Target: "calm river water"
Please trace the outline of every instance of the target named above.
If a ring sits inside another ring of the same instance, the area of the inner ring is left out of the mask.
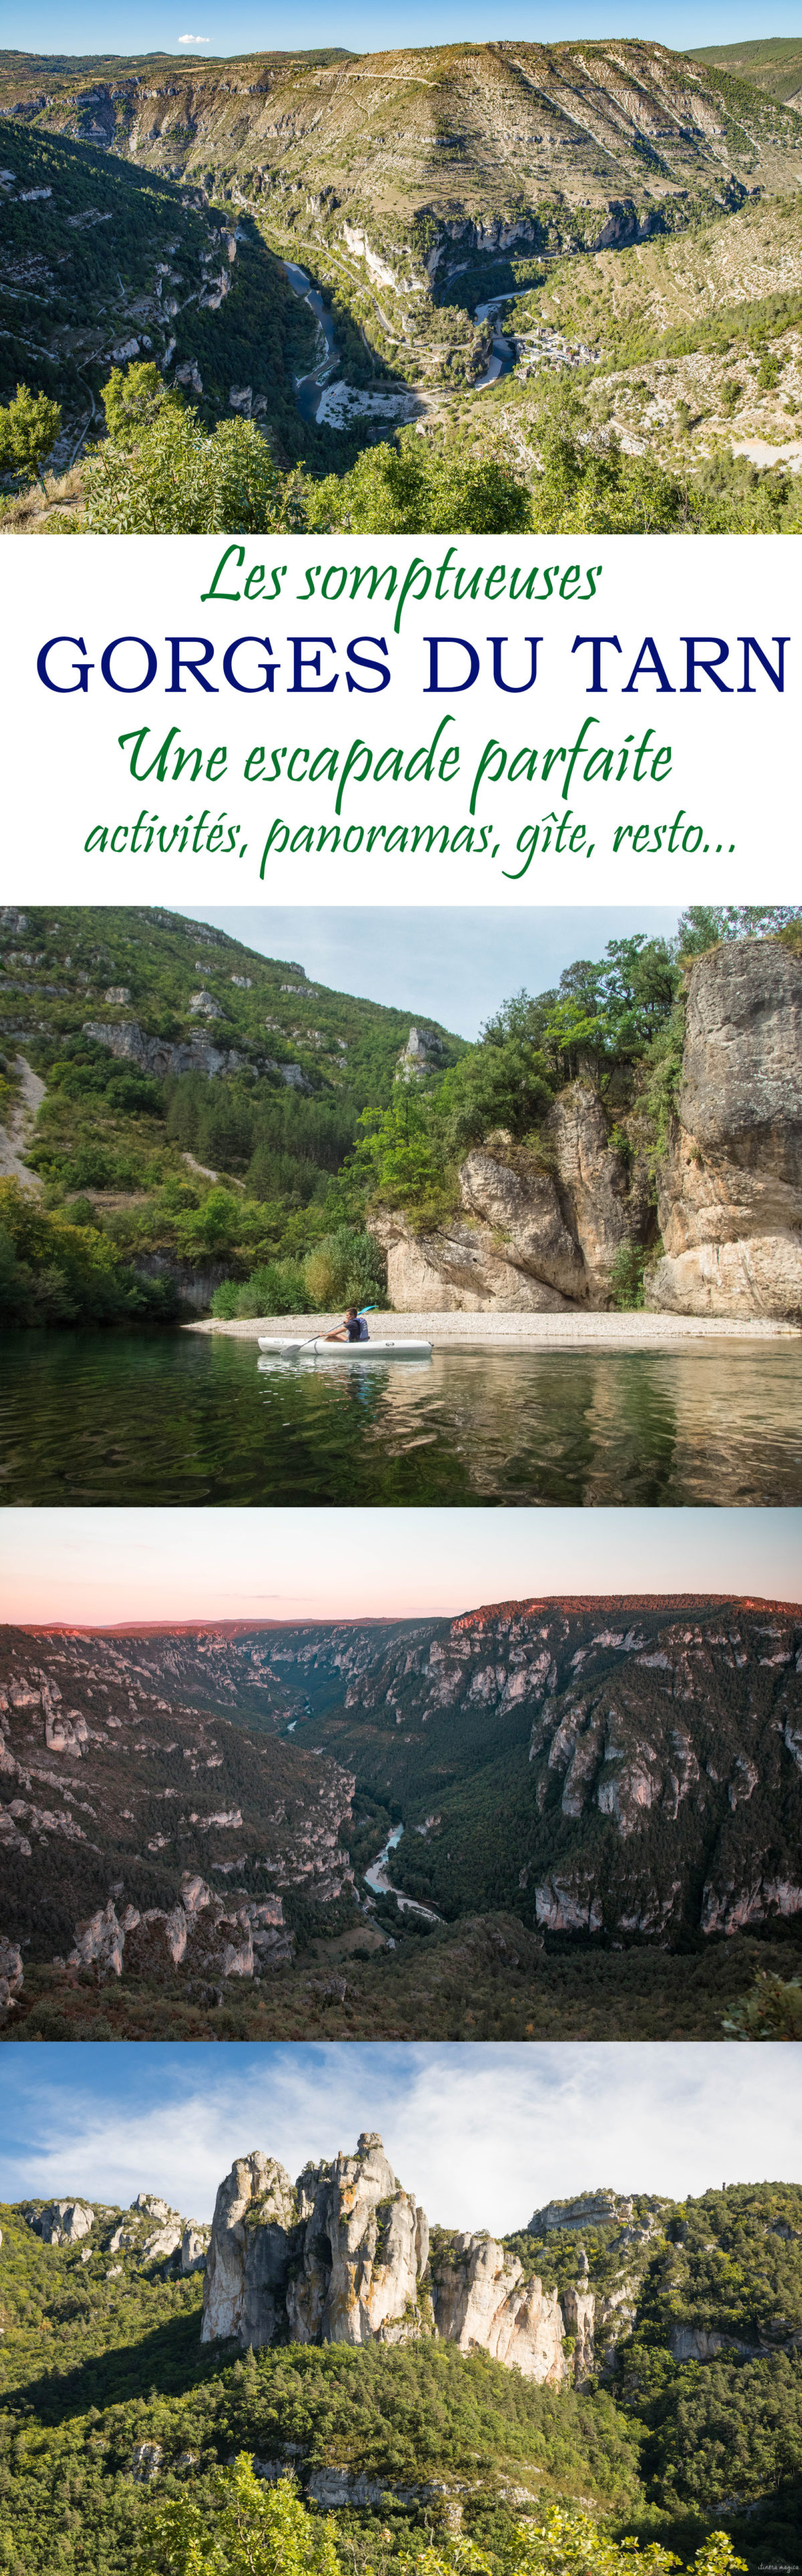
[[[0,1337],[0,1498],[7,1504],[209,1505],[793,1505],[802,1503],[802,1375],[798,1342],[703,1344],[659,1351],[447,1349],[424,1363],[261,1363],[253,1343],[181,1332],[51,1332]]]

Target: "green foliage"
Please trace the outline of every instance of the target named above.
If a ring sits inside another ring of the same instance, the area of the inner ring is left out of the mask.
[[[210,437],[203,428],[195,410],[185,410],[178,396],[159,383],[156,368],[136,368],[136,377],[150,380],[128,402],[112,380],[106,407],[110,436],[87,467],[85,525],[94,533],[135,533],[292,532],[303,524],[303,511],[296,479],[278,472],[269,446],[252,420],[236,418],[219,422]]]
[[[260,1264],[253,1270],[247,1282],[239,1286],[232,1280],[225,1281],[212,1297],[212,1312],[215,1317],[226,1320],[294,1314],[305,1311],[306,1287],[304,1271],[300,1264],[285,1260]]]
[[[348,475],[327,477],[306,494],[309,527],[347,533],[525,533],[532,524],[527,486],[520,472],[500,458],[466,459],[447,443],[419,438],[414,431],[400,431],[395,442],[365,449]]]
[[[354,1165],[376,1201],[404,1209],[419,1231],[436,1223],[458,1203],[456,1167],[467,1148],[497,1135],[506,1148],[523,1146],[533,1166],[550,1170],[554,1159],[541,1126],[560,1087],[581,1071],[603,1089],[614,1074],[625,1072],[643,1060],[662,1069],[667,1030],[673,1029],[679,973],[672,945],[637,934],[609,942],[602,961],[579,960],[562,973],[558,990],[531,997],[524,989],[504,1004],[454,1066],[426,1082],[397,1082],[386,1110],[365,1110]],[[625,1304],[642,1303],[642,1267],[638,1277],[621,1271],[618,1285]],[[615,1126],[612,1139],[627,1165],[633,1153],[626,1131]],[[677,1039],[681,1063],[681,1021],[677,1022]]]
[[[123,447],[133,444],[143,431],[152,427],[159,415],[166,397],[163,378],[153,361],[128,364],[126,371],[115,366],[103,389],[102,400],[108,434],[113,442]]]
[[[160,1283],[138,1281],[122,1262],[113,1245],[93,1226],[75,1225],[58,1212],[48,1213],[31,1190],[11,1179],[0,1181],[0,1316],[4,1324],[62,1324],[76,1321],[103,1323],[127,1320],[171,1321],[177,1308],[174,1295]]]
[[[61,428],[61,409],[45,392],[32,393],[25,383],[18,385],[14,399],[7,408],[0,408],[0,473],[12,473],[26,483],[37,476],[45,492],[43,465],[52,448]]]
[[[139,2576],[251,2576],[341,2576],[332,2523],[314,2520],[285,2477],[270,2487],[256,2477],[249,2457],[242,2452],[230,2467],[220,2472],[212,2483],[213,2527],[188,2493],[156,2511],[138,2562]]]
[[[609,1287],[612,1306],[619,1311],[631,1311],[644,1308],[644,1254],[638,1245],[620,1245],[614,1257],[609,1276]]]
[[[678,923],[677,946],[680,957],[691,958],[720,943],[750,936],[776,936],[789,931],[794,939],[802,929],[802,907],[768,905],[719,907],[695,905],[682,914]]]
[[[749,1993],[734,2004],[721,2025],[727,2039],[743,2041],[802,2041],[802,1978],[787,1980],[774,1973],[763,1970],[758,1975]]]
[[[380,1256],[370,1234],[342,1224],[320,1239],[307,1259],[304,1271],[305,1292],[310,1311],[326,1311],[353,1303],[359,1306],[370,1304],[381,1306],[386,1305],[386,1290]]]
[[[417,1222],[436,1222],[443,1209],[444,1176],[433,1136],[429,1103],[412,1080],[396,1082],[386,1109],[364,1110],[359,1122],[363,1132],[355,1156],[355,1170],[367,1185],[371,1196],[415,1213]]]

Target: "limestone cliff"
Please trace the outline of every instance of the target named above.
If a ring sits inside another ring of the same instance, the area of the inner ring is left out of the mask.
[[[544,2292],[539,2276],[525,2280],[522,2263],[491,2236],[459,2234],[441,2240],[430,2261],[435,2323],[440,2338],[456,2343],[461,2351],[484,2350],[534,2382],[560,2384],[568,2375],[563,2349],[563,2321],[556,2289]]]
[[[657,1309],[698,1315],[795,1317],[802,1311],[802,957],[775,940],[751,939],[725,944],[700,958],[689,975],[682,1077],[667,1159],[659,1169],[658,1204],[665,1256],[647,1276],[646,1303]]]
[[[647,1247],[656,1223],[645,1143],[638,1131],[631,1157],[611,1135],[612,1122],[588,1080],[578,1080],[558,1097],[548,1115],[537,1150],[515,1143],[507,1131],[497,1130],[468,1153],[459,1171],[461,1213],[434,1234],[418,1236],[398,1211],[383,1210],[371,1220],[371,1228],[386,1255],[389,1298],[397,1311],[554,1312],[603,1307],[609,1302],[611,1268],[622,1246]]]
[[[218,2191],[204,2292],[203,2341],[235,2336],[244,2344],[257,2346],[288,2339],[303,2343],[397,2341],[429,2329],[428,2305],[420,2306],[419,2291],[428,2257],[428,2227],[424,2214],[395,2178],[377,2133],[362,2133],[355,2156],[338,2155],[331,2163],[305,2167],[294,2189],[283,2167],[257,2151],[236,2163]]]
[[[557,1312],[610,1306],[616,1261],[628,1253],[643,1256],[646,1306],[679,1314],[799,1321],[802,1310],[802,958],[775,938],[727,941],[698,959],[688,977],[681,1077],[665,1150],[660,1151],[642,1098],[615,1112],[586,1074],[560,1091],[543,1123],[536,1147],[497,1129],[467,1154],[459,1169],[459,1210],[433,1233],[416,1233],[405,1214],[385,1206],[369,1221],[386,1257],[390,1300],[398,1311]]]

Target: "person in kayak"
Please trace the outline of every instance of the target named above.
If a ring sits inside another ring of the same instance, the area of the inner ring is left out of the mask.
[[[347,1310],[342,1326],[327,1333],[323,1338],[328,1341],[343,1341],[354,1342],[367,1341],[369,1336],[366,1318],[359,1315],[356,1308],[352,1306]]]

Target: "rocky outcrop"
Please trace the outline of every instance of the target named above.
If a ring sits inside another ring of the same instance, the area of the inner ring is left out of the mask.
[[[407,1041],[398,1059],[395,1077],[396,1081],[420,1080],[428,1074],[441,1070],[444,1051],[443,1040],[438,1031],[430,1027],[412,1025],[410,1029]]]
[[[364,2133],[355,2157],[338,2156],[331,2165],[308,2166],[293,2187],[283,2167],[257,2151],[236,2163],[218,2192],[204,2292],[203,2341],[235,2336],[244,2344],[267,2345],[282,2333],[301,2343],[396,2341],[422,2329],[417,2294],[428,2253],[428,2231],[424,2215],[396,2180],[376,2133]]]
[[[441,2242],[431,2264],[433,2306],[436,2329],[441,2339],[456,2343],[461,2351],[483,2350],[536,2383],[560,2384],[566,2376],[562,2318],[556,2290],[544,2292],[538,2276],[525,2280],[522,2263],[491,2236],[458,2235]]]
[[[199,1034],[188,1040],[175,1042],[146,1034],[136,1019],[121,1021],[86,1021],[82,1033],[107,1048],[116,1059],[134,1063],[143,1071],[159,1079],[195,1071],[210,1075],[236,1070],[244,1060],[235,1049],[220,1049]]]
[[[548,2237],[562,2233],[556,2264],[559,2284],[544,2289],[539,2273],[526,2269],[514,2248],[488,2233],[430,2232],[424,2212],[398,2182],[376,2133],[362,2133],[355,2154],[305,2168],[294,2186],[283,2166],[259,2149],[236,2161],[218,2190],[204,2288],[202,2339],[248,2345],[396,2342],[428,2338],[452,2344],[464,2355],[483,2353],[539,2386],[584,2385],[613,2367],[616,2347],[631,2331],[654,2237],[665,2226],[665,2204],[655,2199],[632,2200],[604,2191],[534,2213],[525,2234],[542,2242],[554,2277],[554,2253]],[[381,2477],[370,2484],[351,2463],[312,2468],[306,2491],[323,2507],[380,2503],[385,2492],[414,2503],[424,2489],[390,2489]],[[272,2481],[287,2473],[287,2452],[256,2462],[258,2474]],[[605,2255],[602,2293],[591,2286],[591,2264],[601,2249]],[[593,2253],[570,2242],[581,2226]]]
[[[659,1176],[659,1215],[665,1255],[647,1275],[646,1304],[659,1311],[744,1318],[762,1316],[799,1321],[802,1314],[802,956],[775,939],[728,942],[698,959],[689,976],[682,1075],[668,1155]]]
[[[154,1909],[141,1913],[129,1905],[118,1920],[113,1900],[76,1929],[75,1947],[68,1957],[67,1968],[92,1970],[100,1981],[127,1973],[150,1983],[162,1983],[180,1970],[188,1979],[215,1984],[232,1976],[251,1978],[292,1958],[295,1938],[285,1925],[281,1897],[258,1900],[239,1892],[239,1900],[225,1902],[199,1877],[185,1872],[180,1903],[170,1910]]]
[[[32,2222],[34,2231],[48,2245],[69,2245],[80,2242],[88,2236],[94,2223],[94,2211],[91,2206],[75,2201],[56,2200],[46,2206]]]
[[[17,1998],[23,1987],[23,1963],[20,1949],[12,1940],[0,1935],[0,2019],[4,2019],[14,2010]]]
[[[573,2350],[573,2373],[575,2385],[583,2386],[594,2376],[595,2348],[595,2295],[591,2290],[578,2285],[565,2289],[562,2300],[562,2311],[567,2336],[571,2338]]]
[[[497,1129],[468,1153],[459,1170],[460,1206],[452,1218],[428,1234],[417,1233],[402,1212],[384,1207],[368,1220],[387,1261],[389,1301],[400,1311],[553,1312],[609,1306],[623,1255],[645,1258],[645,1303],[651,1310],[703,1316],[802,1319],[802,956],[771,937],[726,942],[695,962],[688,979],[682,1076],[667,1151],[657,1160],[650,1125],[641,1108],[614,1112],[586,1075],[561,1090],[543,1122],[536,1149]]]
[[[397,1311],[556,1312],[608,1304],[613,1263],[623,1247],[645,1248],[654,1229],[653,1191],[644,1142],[638,1127],[631,1153],[621,1147],[622,1128],[611,1141],[611,1122],[590,1083],[577,1081],[559,1096],[545,1120],[539,1149],[515,1144],[509,1132],[498,1130],[469,1152],[459,1170],[461,1212],[431,1235],[417,1235],[401,1212],[383,1209],[368,1221],[386,1258],[389,1297]]]
[[[351,1808],[353,1774],[260,1728],[260,1647],[256,1663],[228,1650],[225,1637],[211,1631],[162,1638],[153,1668],[149,1640],[91,1635],[4,1630],[0,1638],[0,1930],[14,1944],[30,1941],[34,1961],[78,1952],[71,1973],[126,1974],[149,1939],[167,1974],[173,1972],[217,1985],[237,1969],[225,1946],[258,1975],[291,1956],[284,1892],[297,1888],[322,1907],[350,1891],[354,1881],[341,1827]],[[208,1891],[202,1912],[184,1901],[194,1878]]]

